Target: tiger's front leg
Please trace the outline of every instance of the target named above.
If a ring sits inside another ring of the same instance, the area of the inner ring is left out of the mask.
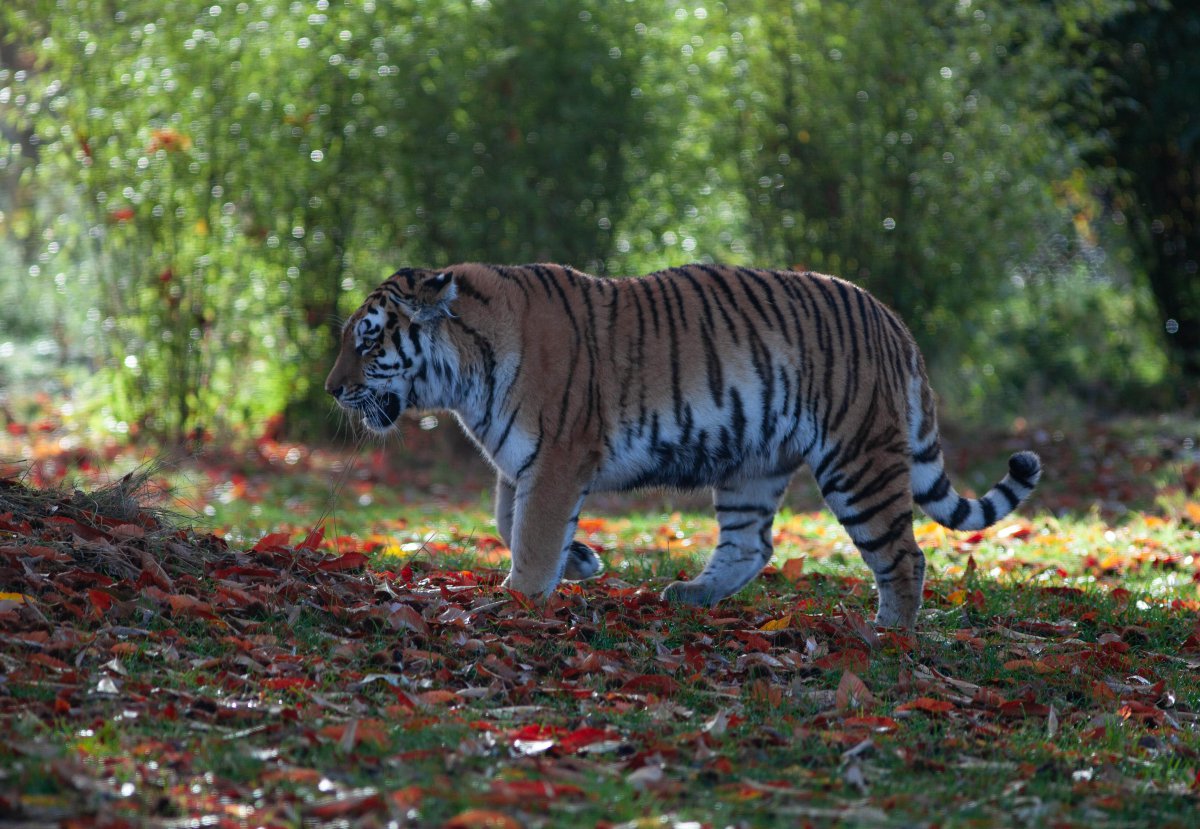
[[[531,470],[513,487],[511,515],[512,519],[510,544],[512,567],[504,586],[532,597],[547,598],[563,578],[570,558],[569,554],[591,472],[567,467]],[[498,517],[502,502],[497,500]]]
[[[562,575],[563,579],[573,581],[586,579],[596,575],[604,568],[598,554],[584,542],[572,539],[568,543],[565,551],[566,561]],[[495,498],[495,520],[498,533],[506,546],[512,549],[512,533],[516,491],[515,486],[502,475],[498,475]]]

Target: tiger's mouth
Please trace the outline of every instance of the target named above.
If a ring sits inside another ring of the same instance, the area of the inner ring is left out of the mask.
[[[363,424],[372,431],[383,432],[387,430],[393,425],[405,408],[400,397],[392,392],[375,392],[361,387],[349,396],[337,396],[337,402],[342,409],[361,416]]]
[[[363,415],[364,423],[373,430],[382,431],[393,425],[403,410],[402,400],[398,395],[388,392],[371,394],[360,409]]]

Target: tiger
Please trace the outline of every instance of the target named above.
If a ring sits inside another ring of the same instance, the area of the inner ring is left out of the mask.
[[[509,266],[468,263],[439,269],[401,268],[385,280],[346,321],[325,390],[371,432],[387,433],[407,410],[450,410],[496,472],[495,525],[512,558],[504,586],[532,598],[547,599],[561,582],[586,579],[603,569],[596,551],[575,537],[582,506],[589,493],[647,488],[711,489],[720,534],[710,559],[696,577],[670,583],[661,594],[666,602],[708,607],[744,588],[773,558],[773,520],[794,472],[807,464],[826,502],[873,573],[878,595],[875,625],[913,629],[922,600],[926,561],[914,535],[913,502],[935,521],[953,530],[981,530],[1007,516],[1031,494],[1043,473],[1039,455],[1029,450],[1011,455],[1006,475],[980,498],[961,496],[946,474],[933,396],[917,342],[897,315],[865,290],[838,277],[812,273],[693,263],[637,277],[605,278],[553,263]]]

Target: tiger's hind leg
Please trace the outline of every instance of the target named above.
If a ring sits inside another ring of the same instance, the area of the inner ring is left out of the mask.
[[[663,599],[670,602],[703,606],[710,606],[740,589],[757,576],[770,560],[773,552],[772,532],[773,520],[791,476],[790,472],[782,475],[723,485],[714,490],[714,503],[720,528],[718,544],[708,564],[696,578],[686,582],[674,582],[663,592]]]
[[[578,540],[571,540],[565,549],[566,561],[562,578],[569,580],[582,580],[598,574],[604,567],[597,553],[588,545]],[[495,516],[497,531],[506,546],[512,548],[512,532],[515,497],[515,487],[498,475],[495,498]]]
[[[879,596],[876,624],[885,627],[901,626],[912,628],[921,605],[926,561],[913,533],[912,497],[908,458],[893,453],[880,451],[850,461],[838,471],[829,473],[818,480],[827,503],[849,535],[874,574]]]

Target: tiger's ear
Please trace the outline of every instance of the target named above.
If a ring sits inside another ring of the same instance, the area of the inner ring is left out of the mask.
[[[424,277],[418,284],[414,292],[415,308],[413,318],[415,322],[428,323],[435,322],[454,315],[451,309],[451,303],[456,299],[458,292],[453,275],[449,271]]]

